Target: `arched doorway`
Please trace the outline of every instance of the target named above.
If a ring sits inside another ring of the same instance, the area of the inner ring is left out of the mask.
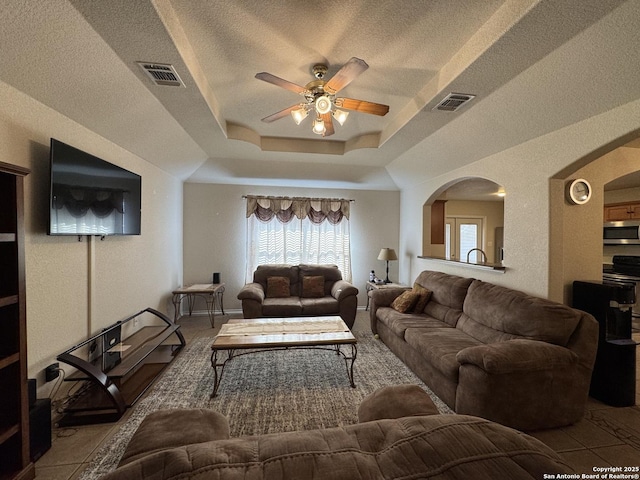
[[[471,177],[456,180],[445,185],[427,200],[423,209],[423,223],[431,228],[423,228],[423,255],[455,261],[477,263],[500,264],[504,258],[504,201],[505,191],[502,186],[488,179],[477,177]]]

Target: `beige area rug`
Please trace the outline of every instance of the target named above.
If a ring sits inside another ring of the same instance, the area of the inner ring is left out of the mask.
[[[292,350],[258,353],[236,357],[227,364],[217,397],[210,399],[213,383],[213,371],[210,364],[211,344],[214,336],[198,338],[189,343],[155,384],[149,394],[134,406],[129,420],[99,451],[89,466],[80,476],[80,480],[94,480],[115,468],[130,438],[146,415],[156,410],[168,408],[209,408],[219,411],[229,419],[232,437],[339,426],[357,423],[357,408],[364,397],[382,386],[398,384],[418,384],[428,392],[441,413],[454,413],[427,388],[381,341],[374,339],[369,330],[353,330],[359,344],[354,370],[355,388],[350,387],[344,359],[333,352],[325,350]]]

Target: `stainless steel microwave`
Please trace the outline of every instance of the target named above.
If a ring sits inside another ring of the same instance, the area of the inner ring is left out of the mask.
[[[629,220],[625,221],[605,222],[603,230],[603,239],[604,245],[620,245],[631,244],[640,245],[640,221],[633,221]]]

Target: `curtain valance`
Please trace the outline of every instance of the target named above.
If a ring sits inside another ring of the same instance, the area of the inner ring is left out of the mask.
[[[264,222],[269,221],[275,217],[283,223],[288,223],[294,218],[301,219],[308,218],[313,224],[319,224],[326,220],[334,225],[340,222],[345,216],[348,221],[350,213],[350,200],[346,199],[316,198],[299,198],[263,196],[246,196],[246,217],[248,218],[252,215]]]

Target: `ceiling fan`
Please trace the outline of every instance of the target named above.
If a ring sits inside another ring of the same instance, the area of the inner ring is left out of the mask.
[[[389,106],[371,102],[349,98],[336,97],[337,93],[344,88],[368,68],[367,62],[353,56],[328,82],[324,80],[328,67],[324,64],[315,64],[312,70],[315,79],[303,87],[266,72],[262,72],[255,75],[256,78],[294,92],[304,97],[304,101],[261,119],[265,122],[272,122],[291,114],[295,122],[299,125],[312,111],[315,115],[312,132],[326,137],[335,133],[333,119],[343,125],[349,113],[342,109],[383,116],[389,111]]]

